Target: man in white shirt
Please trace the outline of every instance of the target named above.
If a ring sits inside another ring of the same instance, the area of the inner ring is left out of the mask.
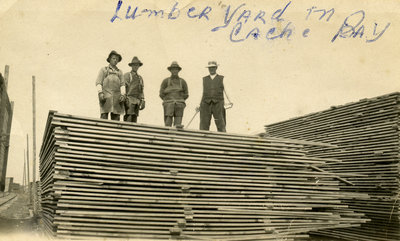
[[[211,118],[213,116],[218,132],[226,132],[226,124],[224,112],[224,86],[223,82],[224,76],[216,74],[216,71],[219,65],[214,61],[210,61],[206,67],[209,71],[210,75],[203,77],[203,93],[201,102],[200,107],[200,130],[209,130],[210,126]]]

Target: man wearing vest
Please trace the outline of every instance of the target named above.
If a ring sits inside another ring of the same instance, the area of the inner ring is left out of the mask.
[[[179,71],[182,69],[175,60],[167,69],[171,72],[171,76],[163,80],[160,89],[160,97],[163,101],[164,113],[164,120],[165,126],[172,126],[172,122],[176,126],[181,127],[182,119],[185,106],[186,106],[185,101],[189,96],[188,91],[188,87],[186,81],[178,76]]]
[[[213,115],[216,126],[219,132],[226,132],[226,124],[224,114],[224,87],[223,80],[224,76],[216,74],[216,71],[218,66],[215,61],[210,61],[206,67],[209,71],[210,75],[203,77],[203,93],[201,102],[200,107],[200,130],[209,130],[210,126],[211,118]]]
[[[111,120],[120,120],[120,115],[124,113],[123,107],[123,103],[125,100],[125,91],[122,71],[118,69],[117,65],[122,59],[121,55],[115,51],[111,51],[106,61],[110,64],[109,65],[100,69],[98,76],[96,80],[96,86],[98,93],[101,114],[100,118],[104,119],[108,119],[108,113],[111,113]]]
[[[124,120],[128,122],[132,122],[137,123],[137,118],[139,114],[139,110],[143,110],[145,108],[144,91],[143,93],[144,85],[143,80],[141,76],[137,74],[138,68],[144,64],[135,56],[132,60],[128,65],[132,68],[131,72],[125,73],[124,76],[124,81],[126,89],[125,114]]]

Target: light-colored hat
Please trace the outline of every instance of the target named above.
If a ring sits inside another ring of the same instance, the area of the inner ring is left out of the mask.
[[[122,56],[115,51],[113,49],[108,56],[109,57],[105,60],[108,62],[110,62],[111,56],[114,55],[118,57],[119,59],[118,63],[119,62],[122,60]]]
[[[133,56],[132,62],[127,65],[131,66],[135,64],[139,64],[137,65],[141,66],[144,64],[138,59],[139,58],[135,56],[134,58]]]
[[[208,62],[208,66],[205,67],[207,68],[214,67],[218,67],[219,66],[216,61],[210,61]]]
[[[166,69],[171,70],[172,68],[176,68],[180,70],[183,69],[178,65],[177,61],[173,61],[169,67]]]

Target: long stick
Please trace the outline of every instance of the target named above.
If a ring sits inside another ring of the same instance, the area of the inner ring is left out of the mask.
[[[36,99],[35,80],[35,76],[32,76],[32,106],[33,116],[32,114],[33,120],[33,185],[34,197],[33,195],[34,206],[33,204],[34,213],[36,213],[36,209],[37,193],[36,188],[37,190],[36,179]]]
[[[32,102],[33,120],[33,181],[35,184],[36,180],[36,101],[35,94],[36,96],[35,89],[35,76],[32,76]]]
[[[353,183],[348,181],[345,179],[338,176],[334,176],[334,178],[338,179],[338,180],[343,182],[349,185],[355,186],[354,185]],[[315,166],[310,165],[310,169],[311,168],[320,172],[326,172],[326,171],[322,169]]]
[[[26,161],[25,150],[24,152],[24,165],[23,174],[23,178],[22,182],[23,188],[25,191],[26,181]]]
[[[28,182],[29,196],[30,203],[32,203],[31,187],[30,184],[30,173],[29,156],[29,136],[27,133],[27,148],[26,152],[27,160],[27,170]]]
[[[188,128],[190,124],[191,124],[193,120],[199,112],[199,110],[196,110],[196,112],[191,119],[187,125],[186,128]]]

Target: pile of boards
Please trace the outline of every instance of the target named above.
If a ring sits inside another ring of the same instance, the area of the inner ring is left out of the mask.
[[[346,179],[355,185],[341,183],[340,189],[344,191],[364,194],[368,194],[369,198],[342,200],[354,211],[365,214],[371,221],[364,224],[361,227],[320,231],[321,234],[349,240],[400,240],[399,209],[399,150],[400,138],[399,134],[400,93],[390,94],[330,108],[330,109],[266,126],[267,136],[325,142],[339,146],[335,148],[319,148],[313,147],[309,149],[310,155],[323,158],[332,158],[341,159],[341,163],[331,163],[322,169],[336,173],[349,173],[358,175]]]
[[[178,129],[74,116],[50,112],[47,123],[40,154],[41,202],[46,229],[51,235],[59,238],[80,239],[100,238],[163,239],[244,240],[291,240],[308,237],[307,233],[311,231],[359,226],[367,221],[363,216],[348,209],[343,200],[369,197],[365,194],[349,194],[339,190],[339,183],[354,175],[348,174],[341,177],[318,168],[338,161],[334,159],[309,156],[304,146],[335,147],[319,143],[202,131]]]

